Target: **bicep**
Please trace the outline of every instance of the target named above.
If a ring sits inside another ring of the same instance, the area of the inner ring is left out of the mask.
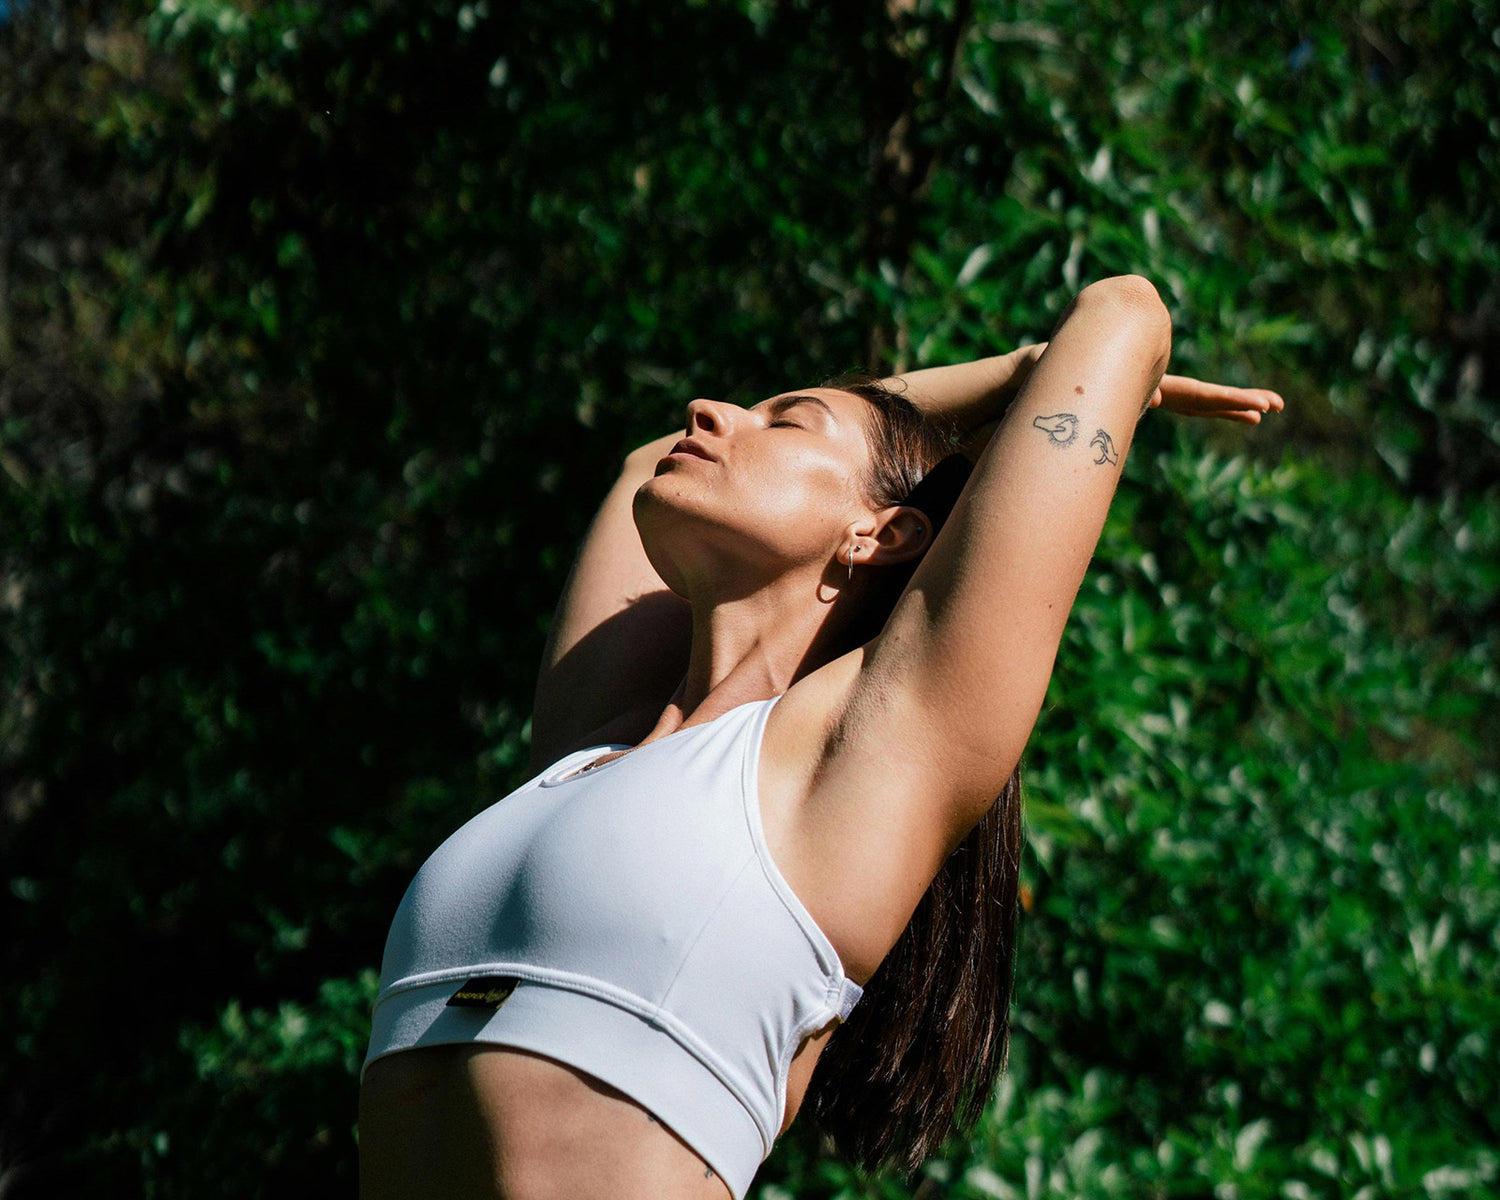
[[[932,755],[925,769],[952,802],[954,831],[978,819],[1015,767],[1042,705],[1063,629],[1102,529],[1141,408],[1165,366],[1171,331],[1164,311],[1145,281],[1108,281],[1116,286],[1085,292],[1066,318],[981,458],[952,516],[917,571],[881,636],[870,647],[854,689],[864,694],[849,712],[871,714],[871,737],[911,741],[911,753]]]
[[[587,740],[626,740],[643,721],[648,730],[665,705],[685,669],[691,620],[687,604],[667,589],[645,554],[632,516],[633,495],[680,434],[670,434],[631,453],[592,522],[568,578],[552,622],[538,678],[532,724],[532,764],[538,769]]]

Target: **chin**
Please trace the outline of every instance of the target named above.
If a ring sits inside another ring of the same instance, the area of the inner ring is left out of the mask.
[[[683,592],[680,574],[673,565],[677,556],[671,548],[684,549],[684,540],[695,541],[705,535],[701,513],[701,494],[676,485],[669,472],[644,482],[633,497],[633,515],[642,546],[653,568],[671,590],[681,596]]]
[[[674,524],[684,521],[702,520],[707,517],[712,504],[710,489],[700,480],[686,478],[668,466],[661,469],[661,473],[645,481],[636,491],[633,501],[633,512],[639,528],[644,521]]]

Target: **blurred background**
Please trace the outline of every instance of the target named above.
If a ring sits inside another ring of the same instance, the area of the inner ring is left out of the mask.
[[[911,1178],[857,1176],[795,1130],[760,1173],[759,1198],[1468,1197],[1500,1195],[1500,5],[1494,0],[1190,3],[1161,0],[159,0],[0,0],[0,1061],[0,1197],[351,1195],[357,1077],[386,926],[413,871],[449,831],[524,779],[531,686],[550,612],[579,536],[627,448],[673,427],[695,394],[746,402],[856,366],[884,371],[968,359],[1043,338],[1078,287],[1129,270],[1154,279],[1175,317],[1174,372],[1280,390],[1288,410],[1256,430],[1145,418],[1028,755],[1026,883],[1010,1068],[979,1128]]]

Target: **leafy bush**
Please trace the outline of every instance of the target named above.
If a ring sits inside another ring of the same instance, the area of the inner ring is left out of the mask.
[[[355,1078],[381,939],[402,887],[438,839],[523,777],[532,668],[573,547],[623,447],[669,425],[696,390],[740,400],[848,367],[945,363],[1043,337],[1073,290],[1101,274],[1137,270],[1157,280],[1175,315],[1175,370],[1279,388],[1289,412],[1249,437],[1148,417],[1070,628],[1029,757],[1027,894],[1012,1067],[980,1129],[912,1180],[859,1177],[792,1135],[762,1172],[761,1196],[1467,1196],[1499,1192],[1497,1062],[1500,518],[1495,4],[1237,7],[949,0],[870,7],[779,2],[495,4],[198,0],[0,7],[0,800],[4,866],[4,1186],[20,1194],[180,1195],[344,1185],[353,1177]]]

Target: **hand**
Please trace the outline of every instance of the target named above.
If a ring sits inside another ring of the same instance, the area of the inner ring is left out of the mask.
[[[1283,411],[1284,401],[1278,393],[1264,389],[1248,389],[1210,383],[1191,378],[1169,374],[1162,377],[1160,384],[1148,402],[1147,407],[1161,407],[1167,411],[1186,416],[1223,419],[1253,425],[1259,423],[1264,414]]]
[[[997,359],[997,374],[1002,377],[995,391],[1002,402],[1001,413],[1019,392],[1047,347],[1049,343],[1042,343],[1023,345]]]

